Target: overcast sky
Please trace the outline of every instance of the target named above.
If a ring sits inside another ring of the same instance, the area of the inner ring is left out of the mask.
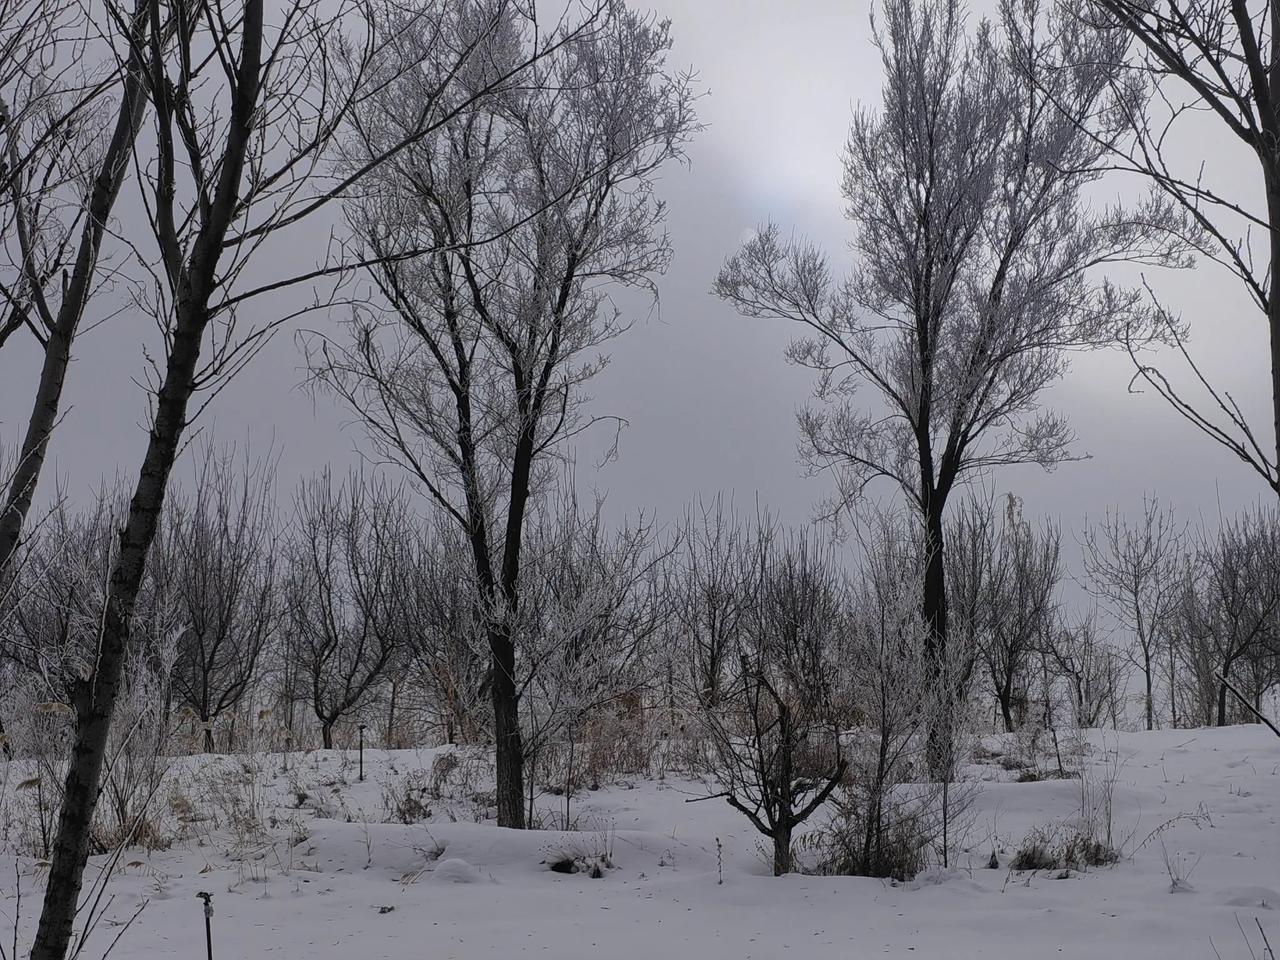
[[[880,61],[870,42],[867,0],[662,0],[655,8],[673,20],[676,64],[695,67],[706,93],[698,108],[707,128],[690,148],[690,168],[667,170],[660,188],[669,205],[675,261],[659,285],[662,300],[654,312],[637,304],[634,328],[612,346],[612,364],[592,386],[592,413],[626,418],[619,459],[596,473],[588,461],[578,465],[579,480],[608,491],[611,511],[649,509],[670,520],[698,493],[734,491],[740,503],[758,497],[789,521],[802,522],[826,491],[824,481],[804,478],[796,457],[795,409],[807,399],[810,377],[784,363],[781,352],[793,333],[783,321],[746,320],[708,293],[716,270],[752,227],[766,218],[823,242],[837,264],[847,263],[848,224],[840,217],[839,156],[854,105],[880,100]],[[1112,504],[1133,511],[1145,491],[1155,491],[1189,517],[1256,501],[1264,491],[1261,481],[1183,422],[1157,397],[1126,392],[1132,370],[1127,356],[1097,354],[1079,357],[1065,382],[1046,399],[1071,418],[1087,461],[1065,465],[1050,475],[1032,467],[1003,470],[989,481],[998,493],[1009,489],[1025,499],[1027,515],[1050,515],[1069,528]],[[53,441],[52,461],[72,496],[84,496],[98,478],[121,471],[131,483],[144,441],[145,394],[135,381],[146,371],[141,347],[155,332],[126,312],[81,337],[70,377],[66,418]],[[301,388],[301,358],[288,329],[213,404],[202,423],[221,439],[281,448],[280,479],[286,492],[301,476],[331,463],[345,469],[362,437],[328,401],[314,402]],[[1229,275],[1210,264],[1186,275],[1148,277],[1163,299],[1191,320],[1199,355],[1269,436],[1266,326]],[[28,415],[38,356],[31,343],[0,352],[0,436],[14,444]],[[1223,136],[1215,131],[1184,148],[1190,158],[1207,145],[1210,167],[1232,183],[1251,184],[1258,178],[1247,158],[1224,152]],[[1068,543],[1066,557],[1074,566],[1079,550]]]

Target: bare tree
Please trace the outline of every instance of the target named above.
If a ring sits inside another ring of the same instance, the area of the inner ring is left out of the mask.
[[[1266,697],[1280,687],[1280,617],[1273,617],[1265,630],[1260,632],[1255,642],[1246,649],[1241,667],[1237,672],[1240,687],[1250,695],[1251,704],[1240,701],[1240,689],[1233,691],[1229,684],[1233,682],[1223,677],[1223,686],[1234,696],[1238,703],[1257,719],[1262,714]]]
[[[1020,501],[1009,494],[1005,520],[998,548],[1001,556],[997,563],[1006,572],[992,600],[996,611],[987,643],[981,648],[1006,731],[1013,732],[1025,717],[1029,668],[1035,655],[1043,651],[1054,627],[1056,594],[1061,578],[1059,531],[1049,524],[1039,535],[1022,517]]]
[[[903,861],[922,852],[910,846],[912,839],[926,839],[904,828],[920,811],[897,791],[901,784],[917,778],[920,734],[926,728],[934,678],[928,655],[928,629],[921,616],[920,593],[921,538],[916,523],[880,512],[857,530],[864,556],[859,584],[853,594],[851,628],[851,669],[858,722],[851,757],[851,783],[846,792],[836,796],[844,822],[859,828],[845,836],[837,829],[834,838],[842,849],[845,871],[861,875],[900,876]],[[969,535],[958,542],[972,545],[985,541],[987,512],[973,508],[963,522]]]
[[[1202,721],[1225,725],[1228,721],[1229,687],[1236,667],[1274,648],[1275,637],[1280,633],[1280,520],[1270,507],[1224,520],[1216,534],[1201,534],[1195,563],[1189,567],[1179,610],[1182,647],[1192,674]],[[1262,690],[1255,696],[1260,702]]]
[[[172,686],[176,696],[202,726],[205,751],[214,750],[214,723],[226,712],[235,708],[256,676],[260,654],[279,621],[275,563],[276,542],[273,467],[266,461],[235,466],[233,450],[219,451],[211,446],[205,448],[195,472],[195,493],[176,495],[166,510],[168,533],[161,559],[167,563],[185,623],[178,641]]]
[[[588,509],[580,504],[569,477],[562,492],[541,502],[529,532],[521,611],[516,630],[518,683],[524,715],[522,742],[530,770],[528,815],[532,818],[537,764],[544,749],[553,744],[565,747],[557,785],[565,788],[565,828],[577,777],[584,772],[590,759],[577,756],[579,742],[587,740],[607,711],[635,703],[651,683],[647,653],[665,610],[659,598],[657,573],[665,554],[656,548],[652,522],[642,515],[613,529],[606,526],[601,498]],[[642,727],[643,713],[633,709],[627,721]]]
[[[1183,722],[1192,726],[1213,726],[1216,720],[1217,693],[1220,685],[1216,675],[1219,665],[1218,653],[1208,628],[1203,593],[1203,570],[1198,556],[1189,551],[1181,560],[1167,623],[1168,644],[1176,657],[1174,699],[1179,705]]]
[[[1060,617],[1049,639],[1048,651],[1058,675],[1064,679],[1070,691],[1074,725],[1078,728],[1097,728],[1108,714],[1115,723],[1126,679],[1120,656],[1100,633],[1095,615],[1090,613],[1071,622]]]
[[[294,527],[287,546],[288,564],[285,592],[291,655],[296,659],[309,692],[310,703],[321,726],[323,748],[332,749],[334,724],[364,706],[396,652],[402,648],[409,627],[403,582],[410,570],[412,539],[406,532],[407,507],[403,495],[386,484],[354,473],[336,488],[327,472],[302,484],[296,499]]]
[[[843,778],[848,765],[839,747],[844,686],[840,681],[848,614],[845,584],[828,547],[813,533],[787,535],[780,542],[772,526],[761,526],[751,550],[756,570],[745,628],[735,642],[736,672],[719,704],[698,711],[705,738],[708,770],[724,788],[722,796],[772,842],[774,875],[792,872],[793,832],[825,802]]]
[[[1280,493],[1280,177],[1280,154],[1273,148],[1280,131],[1276,99],[1280,57],[1275,40],[1277,10],[1271,0],[1251,5],[1241,0],[1190,0],[1168,4],[1139,0],[1085,0],[1073,6],[1081,19],[1104,34],[1119,34],[1126,39],[1115,52],[1125,70],[1117,74],[1118,105],[1127,135],[1108,144],[1111,163],[1145,177],[1156,191],[1185,212],[1179,232],[1182,238],[1232,273],[1262,313],[1268,329],[1272,379],[1273,435],[1270,441],[1254,428],[1228,388],[1211,383],[1191,354],[1180,321],[1164,310],[1160,315],[1192,377],[1181,386],[1137,350],[1141,337],[1129,345],[1138,376],[1199,430],[1253,469],[1275,493]],[[1212,166],[1193,153],[1181,168],[1170,146],[1196,117],[1207,114],[1257,161],[1265,200],[1264,210],[1243,202]]]
[[[86,125],[85,116],[119,90],[122,61],[110,55],[110,36],[99,34],[86,6],[65,0],[3,0],[0,4],[0,160],[0,207],[7,240],[19,216],[19,200],[37,199],[50,189],[65,185],[62,176],[81,158],[63,157],[71,166],[57,166],[59,155],[66,153],[68,131]],[[8,316],[3,329],[15,318]]]
[[[437,513],[419,538],[414,574],[408,584],[413,605],[412,628],[406,638],[412,662],[430,692],[431,706],[444,733],[445,743],[476,743],[488,728],[484,701],[487,690],[487,666],[489,662],[469,546],[455,522]]]
[[[47,218],[37,215],[49,197],[73,178],[79,155],[62,149],[70,125],[64,116],[65,78],[73,69],[79,31],[87,20],[75,3],[43,3],[36,0],[3,0],[0,4],[0,253],[4,269],[0,273],[0,348],[22,329],[40,333],[32,316],[34,291],[29,289],[30,271],[23,268],[60,244],[31,244],[33,231],[38,237]],[[35,271],[41,277],[47,269],[43,263]]]
[[[88,828],[92,820],[134,606],[160,518],[166,488],[189,416],[188,404],[200,381],[197,368],[211,317],[211,302],[227,276],[218,269],[232,224],[246,210],[241,198],[246,162],[273,112],[259,99],[273,86],[276,51],[265,47],[262,0],[246,0],[241,15],[232,22],[199,16],[201,9],[163,8],[159,0],[141,0],[129,22],[128,48],[139,99],[145,93],[156,108],[156,154],[152,222],[164,265],[155,303],[165,338],[164,373],[156,394],[147,447],[126,520],[122,524],[103,613],[100,652],[94,669],[75,692],[76,734],[41,917],[31,956],[39,960],[63,960],[70,940],[87,851]],[[205,69],[225,80],[231,108],[225,115],[216,108],[212,87],[202,96],[193,95],[193,85]],[[176,186],[179,168],[193,177],[193,191],[179,196]],[[296,40],[297,21],[288,20],[280,35],[281,48]],[[136,133],[135,112],[122,111],[120,131]],[[291,58],[281,63],[283,74],[299,68]],[[175,159],[180,149],[190,154],[181,169]],[[178,203],[190,199],[190,210],[177,214]],[[166,42],[173,31],[179,35],[172,47]],[[124,176],[123,158],[113,176]],[[196,45],[207,40],[209,57]]]
[[[1155,686],[1162,633],[1176,595],[1180,549],[1184,531],[1177,523],[1171,510],[1161,507],[1157,499],[1144,497],[1141,519],[1131,522],[1117,511],[1108,510],[1097,527],[1086,524],[1084,536],[1084,568],[1093,591],[1119,626],[1131,633],[1130,657],[1144,676],[1144,716],[1147,729],[1155,729]]]
[[[947,558],[949,636],[951,645],[971,652],[976,668],[980,652],[990,647],[996,621],[1001,615],[999,600],[1008,576],[1007,564],[1008,552],[1001,549],[1001,532],[993,499],[974,495],[965,499],[954,513],[946,531],[948,547]],[[881,534],[879,552],[888,550],[887,535]]]
[[[751,590],[750,544],[752,533],[740,522],[731,504],[727,507],[719,493],[710,504],[699,503],[687,512],[673,555],[666,591],[678,639],[700,706],[714,708],[722,695],[725,680],[735,668],[738,632],[743,629]]]
[[[1152,201],[1135,210],[1090,210],[1082,193],[1100,178],[1099,163],[1114,132],[1108,121],[1110,73],[1058,69],[1068,52],[1100,64],[1114,59],[1111,36],[1088,32],[1032,2],[1003,3],[999,22],[967,38],[959,0],[887,0],[875,33],[886,75],[881,111],[859,110],[845,151],[843,187],[859,262],[846,280],[835,279],[824,255],[808,242],[786,240],[769,224],[725,263],[714,289],[747,316],[783,318],[808,328],[788,351],[789,360],[818,371],[817,404],[800,414],[802,454],[813,469],[833,472],[840,505],[859,496],[877,477],[893,481],[920,516],[928,536],[922,608],[939,662],[945,659],[948,625],[944,523],[948,499],[957,485],[995,467],[1026,462],[1050,468],[1072,458],[1070,429],[1062,416],[1041,407],[1042,392],[1064,374],[1068,351],[1113,343],[1121,331],[1138,331],[1146,312],[1140,291],[1123,291],[1099,276],[1099,269],[1118,262],[1181,263],[1181,249],[1161,227],[1170,207]],[[854,406],[853,391],[864,384],[876,394],[873,403]]]
[[[373,263],[369,274],[386,306],[357,312],[348,344],[313,340],[315,377],[349,404],[380,455],[403,465],[465,532],[470,545],[491,658],[499,823],[524,826],[524,789],[513,624],[519,613],[524,529],[529,507],[565,442],[592,423],[582,412],[583,386],[605,363],[597,350],[622,330],[605,293],[609,284],[648,286],[671,257],[653,184],[657,169],[680,154],[694,127],[688,79],[667,72],[668,26],[610,2],[589,30],[562,27],[554,35],[555,50],[537,62],[522,89],[459,110],[432,136],[419,139],[367,183],[361,197],[346,206],[350,227]],[[394,61],[385,65],[392,78],[353,115],[347,146],[349,164],[359,167],[399,136],[398,121],[421,97],[422,72],[396,70]],[[527,57],[539,39],[515,17],[508,17],[488,49],[486,70],[506,70],[505,63]],[[440,47],[436,34],[409,24],[399,31],[401,53],[429,62]],[[465,15],[448,26],[464,43],[474,26]],[[414,257],[426,237],[433,254]],[[462,83],[487,83],[483,70]]]

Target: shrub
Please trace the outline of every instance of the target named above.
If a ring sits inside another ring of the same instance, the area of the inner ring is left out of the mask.
[[[1010,862],[1011,869],[1018,872],[1069,869],[1083,870],[1092,867],[1112,865],[1119,860],[1119,854],[1106,842],[1078,830],[1072,830],[1062,834],[1055,830],[1035,828],[1026,837]]]
[[[1018,872],[1051,870],[1059,867],[1059,860],[1049,840],[1041,833],[1034,831],[1023,842],[1022,846],[1015,853],[1010,864],[1011,869]]]
[[[382,803],[389,822],[397,822],[408,825],[429,820],[433,812],[427,797],[440,797],[438,779],[422,770],[414,770],[398,777],[392,776],[382,785]]]
[[[897,800],[886,803],[878,818],[872,812],[872,806],[846,795],[836,803],[836,813],[826,824],[814,830],[801,841],[802,847],[815,858],[810,868],[811,872],[823,875],[863,876],[904,881],[912,879],[927,866],[929,849],[934,840],[923,805]]]

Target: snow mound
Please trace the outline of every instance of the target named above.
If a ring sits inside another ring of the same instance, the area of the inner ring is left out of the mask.
[[[432,876],[437,880],[444,882],[459,883],[477,883],[484,879],[476,868],[465,860],[455,857],[439,861],[432,872]]]

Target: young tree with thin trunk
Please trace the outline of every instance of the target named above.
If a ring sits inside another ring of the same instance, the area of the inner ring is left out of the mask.
[[[412,606],[412,627],[406,639],[409,663],[428,692],[430,708],[447,744],[477,743],[488,728],[485,705],[487,649],[474,580],[469,545],[453,520],[436,513],[419,533],[413,574],[407,585]]]
[[[352,235],[366,253],[380,301],[352,317],[349,342],[315,338],[311,357],[316,380],[348,403],[379,455],[401,464],[464,532],[469,542],[491,660],[490,688],[496,745],[498,821],[504,826],[524,827],[524,781],[514,625],[519,615],[526,520],[544,482],[551,477],[567,442],[594,422],[583,412],[583,387],[606,362],[599,350],[623,328],[606,292],[611,285],[649,287],[671,258],[653,178],[664,163],[678,159],[694,127],[689,80],[667,71],[668,25],[609,2],[589,30],[553,31],[554,50],[536,63],[522,88],[457,111],[433,136],[420,138],[368,182],[346,211]],[[398,121],[422,95],[423,73],[401,71],[394,57],[376,67],[390,79],[353,113],[346,142],[346,164],[357,169],[401,134]],[[483,70],[460,76],[460,94],[546,40],[512,16],[494,36]],[[428,62],[444,47],[434,33],[409,26],[399,31],[401,54]],[[472,22],[464,15],[450,25],[452,43],[465,42]],[[418,257],[423,242],[437,252]]]
[[[946,529],[949,632],[950,643],[960,651],[968,651],[976,668],[980,660],[980,654],[990,646],[996,621],[1002,615],[998,598],[1005,589],[1008,553],[1001,549],[1001,531],[994,500],[988,496],[970,495],[954,512]],[[883,545],[886,538],[882,533],[879,542]],[[909,574],[911,567],[901,566]]]
[[[699,503],[687,512],[670,559],[666,592],[683,656],[700,706],[714,708],[722,697],[725,678],[731,675],[739,631],[743,629],[751,577],[749,544],[751,533],[739,520],[731,504],[727,506],[719,493],[710,504]]]
[[[719,705],[702,707],[697,714],[706,742],[702,760],[723,789],[722,796],[772,843],[774,876],[792,872],[794,832],[826,802],[843,778],[848,766],[840,747],[840,732],[848,718],[843,668],[849,614],[846,584],[831,551],[814,532],[779,535],[771,525],[761,525],[749,550],[754,570],[743,631],[734,640],[734,673]]]
[[[532,817],[538,757],[554,742],[568,747],[563,777],[566,809],[586,762],[576,758],[578,745],[608,709],[636,700],[650,683],[647,654],[664,612],[658,597],[656,572],[665,554],[655,547],[654,527],[643,515],[612,530],[605,523],[602,499],[585,509],[579,502],[569,474],[563,492],[542,500],[528,532],[528,558],[517,630],[519,685],[524,716],[522,739],[529,767],[528,812]],[[643,724],[642,713],[632,721]]]
[[[1074,725],[1078,728],[1097,728],[1107,715],[1116,716],[1118,703],[1122,696],[1126,678],[1121,656],[1100,633],[1095,614],[1091,612],[1073,621],[1067,621],[1059,617],[1050,635],[1047,651],[1057,674],[1063,678],[1069,687]]]
[[[260,655],[279,622],[279,605],[276,590],[276,530],[273,468],[269,462],[252,463],[248,459],[237,469],[231,452],[207,446],[195,471],[195,492],[174,496],[166,511],[167,537],[158,558],[166,564],[185,624],[178,638],[172,683],[173,693],[202,726],[204,750],[214,750],[214,725],[221,716],[237,706],[256,677]]]
[[[39,789],[51,818],[56,818],[64,797],[61,776],[66,746],[74,732],[75,700],[86,676],[92,674],[101,636],[103,601],[113,557],[115,525],[126,507],[122,489],[117,487],[102,492],[88,508],[75,512],[61,502],[23,544],[14,564],[14,598],[0,631],[0,658],[12,672],[14,707],[25,704],[25,715],[8,717],[23,749],[31,751],[38,764]],[[103,792],[110,804],[91,821],[89,843],[96,854],[113,848],[144,822],[145,798],[154,791],[164,767],[165,739],[169,728],[167,690],[180,618],[163,563],[149,563],[133,614],[130,641],[126,651],[124,723],[113,732],[110,742],[113,761],[104,774]],[[41,856],[48,857],[54,837],[48,823],[42,823]]]
[[[1280,520],[1272,507],[1225,519],[1215,534],[1202,533],[1178,609],[1184,654],[1192,671],[1203,721],[1221,726],[1229,722],[1229,687],[1238,669],[1269,648],[1280,631]]]
[[[1034,656],[1044,651],[1054,625],[1056,595],[1061,576],[1059,531],[1050,525],[1038,533],[1022,518],[1020,501],[1009,494],[1005,519],[998,548],[1001,557],[996,562],[1006,573],[992,599],[994,610],[991,632],[982,650],[988,673],[1006,731],[1013,732],[1023,722],[1028,700],[1029,672]]]
[[[1132,523],[1117,511],[1108,511],[1097,526],[1086,525],[1084,536],[1084,569],[1093,591],[1119,626],[1131,633],[1130,657],[1143,676],[1143,712],[1146,729],[1154,729],[1156,723],[1155,690],[1163,632],[1177,595],[1179,564],[1184,528],[1178,525],[1171,510],[1161,507],[1157,498],[1144,498],[1142,517]]]
[[[835,800],[844,820],[857,829],[845,838],[838,829],[832,837],[843,850],[844,869],[859,875],[908,877],[901,874],[903,845],[936,839],[922,831],[903,830],[920,817],[920,799],[900,792],[901,785],[915,779],[922,734],[927,727],[934,677],[928,654],[928,629],[921,615],[920,594],[921,536],[914,518],[877,511],[856,530],[864,555],[851,605],[851,669],[857,718],[849,786]],[[990,512],[972,502],[956,524],[965,535],[959,542],[979,548],[988,540]],[[963,621],[981,634],[982,617]],[[962,574],[957,583],[977,585]],[[954,642],[950,649],[954,653],[964,648]]]
[[[1215,724],[1217,696],[1220,684],[1216,675],[1220,664],[1217,649],[1209,630],[1209,618],[1205,603],[1203,577],[1204,571],[1199,557],[1190,550],[1181,560],[1178,578],[1167,624],[1168,644],[1176,653],[1178,667],[1174,695],[1180,706],[1183,722],[1191,726],[1211,726]]]
[[[857,112],[847,145],[842,186],[858,261],[847,279],[837,279],[821,251],[768,225],[726,261],[714,289],[747,316],[782,318],[808,329],[788,351],[788,359],[818,372],[817,404],[800,413],[802,455],[814,470],[834,474],[840,508],[882,477],[894,483],[919,516],[927,537],[921,606],[938,664],[947,661],[948,623],[945,532],[948,501],[956,487],[1002,465],[1029,463],[1051,468],[1072,458],[1070,428],[1061,416],[1042,407],[1043,391],[1065,375],[1069,351],[1112,344],[1121,330],[1137,330],[1146,312],[1141,292],[1117,289],[1100,272],[1118,262],[1181,263],[1181,249],[1162,227],[1170,208],[1154,201],[1134,210],[1090,208],[1083,195],[1100,177],[1100,162],[1115,131],[1109,123],[1109,72],[1060,69],[1069,53],[1104,63],[1114,59],[1110,37],[1086,31],[1030,0],[1005,2],[998,21],[967,34],[960,0],[886,0],[874,34],[886,70],[882,108]],[[939,769],[947,731],[932,732],[934,773]],[[862,401],[858,387],[870,387],[872,398]]]
[[[323,748],[333,748],[333,728],[341,720],[359,711],[369,700],[396,654],[403,650],[411,627],[405,582],[412,572],[412,526],[405,521],[410,511],[401,492],[354,472],[336,488],[328,472],[303,484],[296,497],[294,523],[286,549],[288,563],[284,586],[289,654],[299,666],[311,706],[320,724]]]

